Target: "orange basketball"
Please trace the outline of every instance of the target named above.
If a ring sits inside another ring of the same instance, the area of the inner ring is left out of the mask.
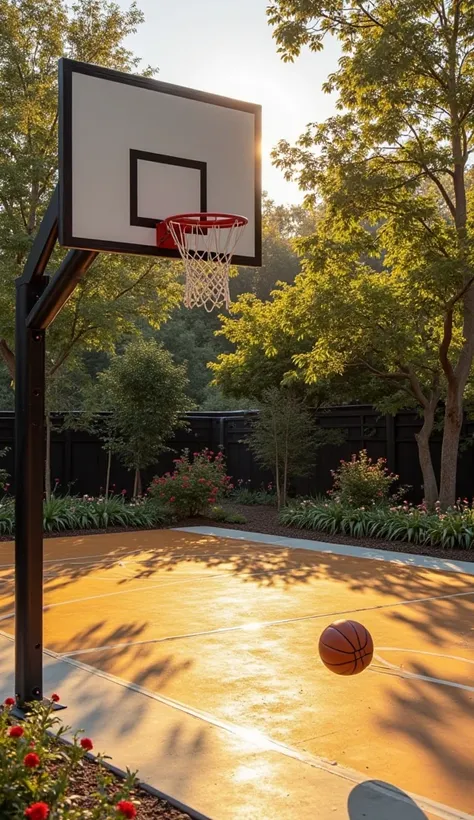
[[[358,622],[350,620],[337,620],[324,630],[320,637],[319,644],[319,653],[322,661],[329,670],[339,675],[354,675],[359,673],[369,666],[372,660],[374,650],[372,637],[366,628]]]

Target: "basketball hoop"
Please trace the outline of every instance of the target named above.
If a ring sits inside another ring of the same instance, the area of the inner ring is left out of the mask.
[[[184,262],[186,278],[184,303],[187,308],[202,306],[209,312],[215,307],[223,305],[228,308],[230,303],[229,282],[229,270],[232,260],[232,254],[248,222],[247,218],[242,216],[222,213],[204,213],[179,214],[169,217],[157,225],[157,245],[169,247],[170,239],[178,249]]]

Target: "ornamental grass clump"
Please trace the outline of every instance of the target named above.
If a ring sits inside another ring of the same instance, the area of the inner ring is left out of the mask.
[[[462,549],[469,550],[474,547],[474,506],[466,500],[457,502],[454,507],[443,512],[438,504],[434,510],[430,510],[423,504],[416,506],[411,505],[406,501],[402,504],[362,506],[358,508],[350,504],[345,504],[340,500],[318,501],[305,500],[295,502],[282,510],[279,516],[280,523],[290,526],[328,533],[333,535],[339,533],[357,538],[377,538],[389,541],[397,541],[448,549]]]
[[[89,790],[86,796],[76,794],[75,782],[81,775],[84,757],[94,749],[93,740],[78,733],[73,736],[72,743],[65,744],[62,739],[69,727],[63,727],[53,711],[53,703],[60,699],[56,693],[51,698],[51,703],[36,702],[32,704],[25,720],[20,724],[15,723],[11,710],[15,703],[14,698],[7,698],[0,710],[0,817],[10,820],[121,820],[134,820],[137,816],[137,803],[134,799],[133,789],[138,785],[134,774],[128,772],[123,781],[118,781],[105,769],[103,756],[97,755],[97,764],[94,768],[96,780],[95,787]]]
[[[200,452],[194,452],[192,461],[188,451],[184,452],[182,456],[174,461],[175,466],[173,472],[169,472],[160,478],[155,478],[149,490],[149,497],[160,505],[166,505],[177,518],[184,518],[205,514],[221,498],[233,489],[230,476],[226,475],[225,462],[222,452],[216,454],[207,448]]]

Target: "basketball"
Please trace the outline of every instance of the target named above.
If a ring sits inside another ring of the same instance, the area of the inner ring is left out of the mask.
[[[372,660],[374,650],[372,637],[366,628],[358,622],[350,620],[337,620],[324,630],[320,637],[319,644],[319,653],[322,661],[327,668],[336,674],[348,676],[358,674],[368,667]]]

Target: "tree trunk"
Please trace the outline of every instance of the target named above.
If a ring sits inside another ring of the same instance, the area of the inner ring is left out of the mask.
[[[51,497],[51,417],[49,412],[47,412],[45,420],[46,426],[46,441],[45,464],[45,498],[49,501]]]
[[[0,354],[6,366],[13,381],[15,377],[15,358],[14,354],[11,350],[7,343],[4,339],[0,339]]]
[[[133,493],[133,498],[137,498],[140,493],[141,495],[141,486],[142,488],[141,480],[141,476],[139,468],[136,468],[135,473]]]
[[[459,385],[455,386],[449,384],[445,410],[443,440],[442,444],[440,494],[439,499],[442,507],[446,508],[454,505],[456,500],[456,480],[459,442],[463,419],[463,399],[464,387]]]
[[[287,488],[288,466],[288,459],[286,456],[283,469],[283,487],[281,503],[282,507],[286,506],[287,500]]]
[[[444,339],[440,347],[441,359],[448,384],[444,418],[444,426],[441,461],[440,495],[439,499],[442,507],[446,508],[455,504],[456,498],[456,483],[459,442],[463,419],[463,403],[465,387],[469,377],[473,360],[474,348],[474,287],[468,283],[463,298],[463,345],[459,354],[457,364],[453,367],[448,356],[449,345],[452,337],[452,309],[446,314]]]
[[[424,419],[422,427],[419,433],[415,436],[418,448],[419,461],[423,478],[424,500],[428,508],[433,508],[438,498],[438,486],[433,466],[429,443],[434,424],[434,419],[437,402],[437,397],[430,402],[424,411]]]
[[[108,499],[109,495],[110,482],[111,468],[112,454],[112,450],[110,446],[109,446],[107,454],[107,466],[106,477],[105,494],[105,498]]]

